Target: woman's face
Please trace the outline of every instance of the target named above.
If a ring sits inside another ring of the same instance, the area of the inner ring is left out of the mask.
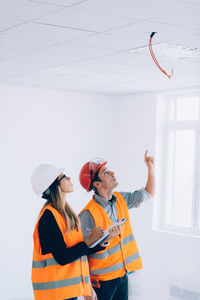
[[[71,182],[71,178],[67,176],[65,177],[60,181],[59,186],[61,190],[61,192],[66,193],[70,193],[74,191],[73,184]],[[58,178],[59,179],[65,174],[60,174]]]

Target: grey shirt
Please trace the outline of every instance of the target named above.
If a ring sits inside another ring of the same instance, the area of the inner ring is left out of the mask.
[[[132,193],[130,192],[120,192],[120,193],[123,197],[127,203],[128,209],[139,207],[142,202],[151,198],[151,195],[143,188],[139,189],[141,190],[137,190]],[[112,222],[114,222],[118,221],[117,209],[115,204],[116,200],[116,196],[113,194],[111,199],[107,200],[100,196],[96,194],[94,194],[94,201],[95,201],[103,207],[110,218]],[[85,210],[79,214],[79,217],[81,222],[81,226],[84,238],[85,239],[87,238],[90,233],[87,229],[88,228],[92,229],[95,227],[95,223],[93,217],[90,213],[89,210]]]

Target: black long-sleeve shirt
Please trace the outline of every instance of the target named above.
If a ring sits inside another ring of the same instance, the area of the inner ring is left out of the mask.
[[[64,265],[72,262],[84,255],[86,255],[105,249],[99,246],[90,249],[84,241],[79,243],[74,246],[67,248],[63,236],[53,215],[51,211],[47,209],[43,214],[39,222],[38,230],[39,232],[39,237],[41,246],[42,254],[52,253],[52,254],[55,259],[60,265]]]

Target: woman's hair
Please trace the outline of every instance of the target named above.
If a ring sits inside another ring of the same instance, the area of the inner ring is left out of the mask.
[[[60,196],[59,190],[58,187],[59,183],[57,178],[44,193],[43,192],[42,198],[48,199],[47,200],[42,208],[41,212],[48,204],[51,204],[63,217],[66,223],[67,229],[67,233],[74,229],[78,230],[78,225],[80,225],[80,221],[78,216],[77,216],[73,210],[67,202],[63,202]]]

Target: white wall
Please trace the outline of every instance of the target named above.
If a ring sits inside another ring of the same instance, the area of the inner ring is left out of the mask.
[[[199,257],[200,249],[200,239],[184,236],[158,232],[152,230],[153,204],[152,200],[142,204],[139,208],[131,210],[131,218],[141,256],[142,256],[144,268],[139,272],[135,278],[135,285],[133,277],[132,285],[135,289],[135,296],[134,300],[169,300],[169,286],[171,279],[171,275],[176,270],[181,270],[193,274],[187,281],[188,290],[193,285],[198,284],[200,278],[195,277],[195,272],[199,272],[200,268],[200,261]],[[120,175],[120,190],[134,190],[140,188],[145,185],[147,177],[147,169],[143,161],[143,157],[145,149],[149,149],[150,155],[155,155],[156,133],[156,94],[141,94],[122,98],[118,103],[118,128],[119,144],[118,153],[119,163],[117,170]],[[186,288],[183,284],[181,273],[178,279],[179,284]]]
[[[111,113],[114,109],[114,100],[108,97],[92,96],[28,88],[1,86],[0,91],[1,96],[0,105],[0,157],[1,161],[0,165],[1,201],[1,214],[0,223],[1,231],[0,280],[1,284],[0,299],[4,300],[11,299],[32,299],[32,290],[30,277],[31,273],[32,247],[32,234],[39,211],[43,204],[43,200],[39,199],[33,194],[30,184],[30,175],[37,164],[44,162],[66,167],[66,174],[70,175],[75,186],[75,193],[70,195],[69,202],[78,214],[89,199],[87,193],[79,186],[78,177],[81,166],[90,158],[96,156],[103,156],[109,160],[113,159],[113,121]]]
[[[5,86],[0,86],[0,137],[1,143],[0,154],[1,213],[0,224],[1,228],[0,283],[1,281],[0,299],[7,300],[17,300],[33,299],[31,283],[32,234],[38,213],[44,201],[34,195],[30,186],[30,175],[35,166],[43,161],[66,167],[66,173],[70,175],[75,186],[75,193],[69,196],[69,202],[78,213],[89,199],[87,194],[81,188],[78,182],[78,175],[80,168],[84,162],[94,156],[102,156],[110,162],[120,183],[118,190],[133,191],[145,186],[147,178],[147,169],[143,161],[145,149],[149,149],[149,155],[155,155],[156,128],[156,94],[143,94],[119,98],[73,94],[36,89]],[[200,240],[183,236],[174,235],[157,232],[152,230],[153,201],[148,201],[130,213],[139,249],[143,260],[144,268],[130,281],[134,288],[135,300],[168,300],[169,280],[171,271],[175,268],[187,269],[200,267],[199,255],[200,251]]]

